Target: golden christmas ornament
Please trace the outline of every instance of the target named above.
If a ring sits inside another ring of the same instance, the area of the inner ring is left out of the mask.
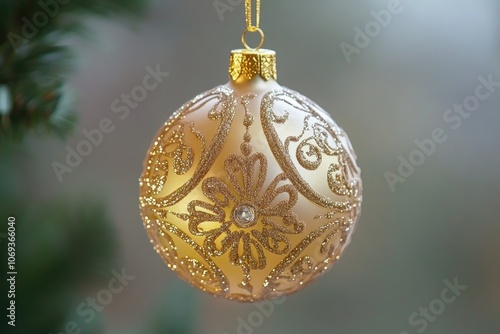
[[[276,80],[276,55],[274,51],[260,49],[264,41],[264,34],[259,27],[260,1],[257,1],[257,24],[252,25],[252,3],[246,0],[247,27],[242,38],[245,49],[232,51],[230,59],[229,82],[199,95],[179,109],[158,132],[146,157],[144,170],[140,180],[140,204],[143,221],[154,247],[170,268],[182,278],[196,287],[213,295],[241,301],[254,301],[274,298],[295,292],[330,268],[339,258],[349,241],[360,214],[361,196],[361,180],[355,154],[346,134],[323,109],[302,95],[279,85]],[[258,33],[262,36],[260,45],[252,50],[245,41],[246,33]]]

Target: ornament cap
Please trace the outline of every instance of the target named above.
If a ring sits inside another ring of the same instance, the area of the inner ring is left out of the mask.
[[[276,61],[276,52],[271,50],[263,49],[253,50],[255,49],[238,49],[231,52],[229,70],[229,76],[234,81],[248,81],[258,76],[267,81],[271,79],[277,80]]]

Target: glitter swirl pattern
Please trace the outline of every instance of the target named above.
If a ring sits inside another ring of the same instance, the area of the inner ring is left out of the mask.
[[[140,180],[140,202],[142,218],[154,248],[172,270],[194,286],[215,296],[242,301],[254,301],[279,297],[297,291],[329,269],[340,257],[350,238],[360,214],[361,198],[361,179],[354,152],[346,135],[319,106],[300,94],[285,88],[273,90],[261,96],[251,92],[238,96],[231,88],[221,86],[198,96],[175,113],[155,137],[148,153]]]

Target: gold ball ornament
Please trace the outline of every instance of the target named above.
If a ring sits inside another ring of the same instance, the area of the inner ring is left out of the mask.
[[[361,180],[355,154],[346,134],[323,109],[302,95],[279,85],[276,80],[275,52],[268,50],[235,50],[231,53],[229,82],[199,95],[180,108],[157,133],[146,157],[144,170],[140,180],[140,204],[143,221],[155,250],[172,270],[192,285],[215,296],[242,301],[255,301],[275,298],[296,292],[330,268],[339,258],[349,242],[360,214],[361,196]]]

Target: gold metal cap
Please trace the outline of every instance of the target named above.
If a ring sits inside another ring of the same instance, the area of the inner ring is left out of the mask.
[[[275,51],[263,49],[238,49],[232,51],[230,58],[229,75],[233,81],[237,81],[238,79],[251,80],[255,77],[259,76],[266,81],[272,79],[277,80],[276,63],[276,55]]]

